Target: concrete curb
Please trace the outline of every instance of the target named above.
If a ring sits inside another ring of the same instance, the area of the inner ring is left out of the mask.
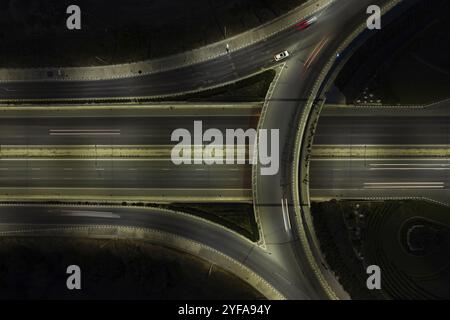
[[[252,203],[251,189],[234,190],[226,189],[213,190],[209,189],[195,189],[195,194],[192,190],[190,196],[184,196],[181,189],[117,189],[112,190],[107,188],[79,188],[75,189],[71,188],[29,188],[0,188],[0,201],[12,201],[16,202],[31,201],[48,202],[46,201],[76,202],[108,202],[112,203],[133,202],[164,204],[173,202],[186,203],[207,203],[211,202],[224,203],[228,202],[241,203]]]
[[[392,197],[394,196],[386,197],[347,197],[341,196],[339,197],[334,197],[330,198],[326,197],[316,198],[312,197],[312,199],[315,199],[319,201],[329,201],[334,199],[339,200],[347,200],[352,201],[350,200],[367,201],[410,201],[408,200],[417,201],[422,201],[447,207],[450,208],[450,203],[446,203],[441,201],[436,200],[426,197]]]

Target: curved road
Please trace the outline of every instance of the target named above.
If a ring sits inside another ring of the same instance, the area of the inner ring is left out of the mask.
[[[15,206],[1,205],[0,210],[0,225],[6,225],[1,229],[13,231],[18,230],[7,225],[24,225],[22,229],[26,230],[28,225],[32,225],[33,229],[46,228],[52,225],[62,227],[98,225],[108,225],[155,229],[177,235],[203,244],[219,251],[242,264],[262,277],[287,298],[296,299],[305,299],[309,297],[302,291],[302,287],[298,287],[290,282],[285,270],[273,262],[272,255],[249,240],[216,224],[186,214],[174,213],[153,209],[102,207],[88,207],[30,206]]]
[[[307,30],[299,31],[294,28],[290,28],[262,42],[247,47],[223,57],[180,69],[134,78],[106,81],[68,82],[24,82],[2,83],[0,87],[0,98],[6,99],[67,98],[90,98],[165,95],[182,91],[188,91],[233,81],[265,68],[273,67],[272,55],[287,48],[293,56],[287,61],[267,106],[267,113],[261,127],[265,129],[280,128],[280,146],[285,167],[291,167],[289,158],[293,149],[292,132],[299,125],[294,122],[306,107],[304,102],[324,65],[346,37],[367,18],[366,9],[371,4],[383,4],[388,1],[358,0],[337,1],[318,15],[318,22]],[[279,289],[287,298],[298,299],[308,298],[313,299],[330,297],[317,282],[303,253],[296,232],[295,219],[291,205],[293,201],[290,191],[289,170],[283,169],[278,175],[259,177],[256,192],[256,206],[259,210],[259,218],[261,225],[265,251],[254,245],[242,246],[242,241],[220,233],[215,236],[212,229],[198,235],[204,226],[198,225],[198,230],[193,229],[185,222],[182,227],[192,236],[198,236],[199,241],[213,241],[216,248],[224,253],[234,251],[233,256],[241,255],[252,246],[255,258],[251,267]],[[120,212],[126,218],[123,223],[131,223],[155,225],[159,228],[168,228],[175,232],[177,228],[169,225],[178,223],[178,218],[154,217],[145,218],[145,222],[141,221],[142,216],[131,213]],[[38,223],[39,214],[22,213],[22,208],[17,208],[13,217],[8,217],[27,223]],[[76,222],[99,223],[100,221],[77,217]],[[49,220],[43,213],[42,220]],[[282,199],[286,199],[285,205],[281,205]]]

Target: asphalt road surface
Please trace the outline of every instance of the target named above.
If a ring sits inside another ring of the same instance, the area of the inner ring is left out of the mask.
[[[161,200],[185,200],[190,198],[205,201],[219,201],[224,200],[251,201],[251,165],[201,165],[197,164],[177,166],[170,159],[170,150],[177,143],[171,141],[171,135],[174,130],[184,128],[193,133],[194,120],[202,120],[203,129],[216,128],[223,132],[227,129],[247,129],[256,127],[258,119],[259,106],[245,106],[237,109],[229,107],[224,110],[207,108],[192,115],[185,108],[172,110],[156,110],[149,107],[146,112],[138,110],[140,116],[133,116],[133,112],[128,112],[127,116],[112,116],[109,111],[99,111],[89,116],[81,112],[70,111],[71,116],[63,115],[55,111],[42,111],[39,117],[30,117],[27,112],[14,112],[15,117],[0,115],[0,146],[18,146],[24,149],[33,147],[90,146],[94,150],[95,146],[158,146],[169,151],[166,157],[122,158],[97,158],[92,156],[81,158],[66,157],[62,158],[52,157],[34,158],[25,156],[12,158],[3,156],[0,159],[0,188],[2,195],[20,195],[21,188],[27,194],[50,194],[51,189],[59,189],[58,195],[65,193],[74,195],[70,189],[78,189],[78,195],[93,193],[118,196],[122,193],[123,199],[132,196],[143,196],[157,198],[158,194],[165,195]]]
[[[311,197],[315,198],[390,197],[424,197],[448,203],[450,186],[450,118],[448,108],[442,105],[441,109],[421,110],[408,110],[401,112],[386,109],[382,111],[374,111],[367,108],[353,108],[353,115],[348,110],[339,114],[339,110],[325,111],[320,119],[315,140],[315,149],[325,146],[342,146],[350,150],[349,155],[343,157],[313,158],[311,163],[310,176]],[[390,154],[392,146],[396,149],[420,148],[439,149],[441,154],[435,154],[430,150],[430,154],[401,156]],[[374,147],[385,149],[384,153],[377,156],[351,156],[352,148]]]
[[[266,119],[262,125],[263,129],[280,128],[280,145],[283,156],[291,154],[293,132],[297,123],[292,123],[305,109],[305,101],[314,85],[318,75],[331,56],[335,55],[335,50],[350,33],[367,18],[366,9],[374,1],[364,0],[349,0],[335,2],[318,16],[318,22],[306,30],[300,31],[290,28],[266,40],[225,56],[188,67],[141,77],[107,81],[65,82],[23,82],[3,83],[0,88],[0,98],[74,98],[161,95],[200,88],[235,80],[274,64],[272,58],[275,53],[288,49],[291,53],[269,102]],[[326,296],[317,282],[307,258],[296,233],[295,217],[291,205],[293,195],[286,179],[290,171],[283,168],[278,175],[259,177],[256,193],[259,219],[265,247],[270,258],[262,256],[253,267],[291,298],[322,298]],[[274,278],[259,268],[269,266],[273,271],[282,270],[281,277]],[[219,235],[216,240],[224,251],[224,242],[229,241],[235,246],[235,241]],[[201,241],[208,241],[208,235],[201,235]],[[377,1],[379,5],[388,1]],[[292,166],[288,161],[286,167]]]
[[[47,112],[48,117],[29,117],[23,112],[20,117],[6,118],[0,114],[0,145],[7,145],[175,145],[171,140],[172,131],[181,128],[187,129],[193,133],[194,121],[202,121],[204,131],[210,128],[217,128],[223,132],[227,129],[244,128],[242,129],[256,128],[259,114],[249,115],[245,113],[236,115],[230,106],[229,114],[217,114],[211,109],[193,116],[181,116],[175,111],[156,116],[149,110],[144,114],[138,116],[116,117],[111,117],[108,112],[100,112],[88,117],[83,115],[83,110],[74,116],[66,117],[55,117],[53,112]]]

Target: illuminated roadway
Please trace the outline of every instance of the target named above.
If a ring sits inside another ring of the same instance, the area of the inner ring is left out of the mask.
[[[33,207],[1,207],[0,223],[69,225],[96,225],[98,224],[147,227],[177,234],[199,242],[221,251],[246,265],[272,283],[278,284],[277,288],[293,296],[306,298],[301,291],[297,291],[286,279],[285,270],[275,264],[269,264],[270,256],[267,252],[255,244],[212,224],[205,224],[197,219],[182,215],[171,215],[169,220],[167,215],[153,209],[146,211],[129,208],[123,209],[76,207],[53,208]],[[376,112],[366,108],[353,109],[349,112],[341,109],[333,110],[326,108],[320,121],[316,139],[318,147],[325,144],[338,146],[354,142],[358,144],[374,143],[379,144],[389,144],[389,136],[394,137],[393,144],[402,145],[415,142],[417,132],[421,132],[421,143],[430,145],[434,142],[441,144],[448,142],[448,116],[443,112],[410,111],[407,116],[387,110]],[[319,162],[313,161],[311,170],[313,171],[311,184],[313,188],[319,185],[327,186],[331,185],[345,189],[352,180],[338,178],[337,174],[333,172],[340,168],[339,161],[325,162],[330,163],[328,171]],[[35,134],[42,133],[42,137],[48,145],[54,141],[47,134],[48,127],[53,127],[50,119],[35,124],[39,129],[33,128],[34,124],[28,124],[31,128],[23,127],[19,119],[14,122],[1,124],[12,126],[18,125],[16,133],[26,130]],[[356,175],[358,165],[352,160],[343,160],[344,167],[351,168],[346,173]],[[419,171],[407,171],[408,179],[416,180],[421,177]],[[248,120],[241,119],[242,123],[251,123],[249,114],[239,117],[234,115],[234,122],[247,116]],[[113,212],[117,218],[103,217],[97,212]],[[69,217],[66,212],[80,212],[91,213],[91,217],[74,214]],[[363,181],[369,180],[367,167],[364,172]],[[186,125],[179,118],[175,118],[177,124]],[[22,139],[5,135],[4,139]],[[225,117],[215,123],[230,121]],[[157,131],[161,129],[155,124],[152,129]],[[78,136],[71,142],[80,143]],[[158,141],[156,135],[151,137],[152,141]],[[165,143],[164,136],[161,137],[160,143]],[[319,196],[326,191],[317,190]],[[84,124],[89,128],[89,120]],[[187,125],[191,119],[185,119]],[[64,173],[70,176],[72,171]],[[442,171],[437,172],[442,178]],[[38,172],[36,176],[44,176]],[[51,171],[56,170],[52,165]]]
[[[126,79],[105,81],[69,82],[23,82],[1,83],[0,98],[72,98],[161,95],[196,89],[235,80],[261,69],[273,65],[272,58],[274,53],[287,49],[293,54],[287,62],[271,98],[262,128],[276,128],[281,130],[281,150],[283,159],[292,152],[292,130],[298,124],[294,122],[303,111],[304,103],[320,71],[342,41],[358,26],[365,21],[366,15],[365,11],[374,1],[362,0],[337,1],[320,15],[317,23],[310,28],[301,32],[292,27],[264,41],[219,58],[189,67],[147,76]],[[259,177],[256,192],[256,205],[259,209],[259,216],[263,238],[264,252],[257,261],[258,266],[254,268],[269,281],[273,281],[287,298],[310,298],[314,299],[328,297],[317,282],[303,253],[297,236],[292,207],[293,195],[289,185],[290,174],[288,169],[283,168],[278,175]],[[240,251],[237,238],[230,237],[234,240],[224,237],[217,238],[214,245],[220,251],[235,255]],[[184,229],[189,237],[190,227],[185,224],[179,223],[179,228]],[[276,271],[278,280],[268,276]],[[235,246],[239,250],[231,251],[226,246]],[[282,200],[286,198],[286,206],[281,206]],[[284,166],[292,166],[288,159]],[[137,220],[129,219],[136,224],[142,223]],[[375,3],[383,4],[388,1],[375,1]],[[45,223],[36,219],[31,222]],[[280,277],[286,281],[278,281]]]
[[[349,150],[348,154],[313,157],[311,167],[311,193],[313,198],[363,197],[389,195],[427,196],[432,199],[441,201],[448,198],[447,191],[450,185],[449,112],[443,105],[439,108],[420,110],[407,110],[407,114],[390,109],[352,108],[324,108],[315,138],[315,150],[339,148]],[[155,193],[155,197],[163,192],[188,199],[202,196],[206,199],[217,199],[227,191],[229,195],[243,199],[251,197],[251,167],[247,165],[194,165],[186,167],[173,165],[169,158],[131,159],[34,159],[30,157],[18,159],[9,159],[3,156],[0,163],[0,189],[3,194],[26,190],[28,194],[32,188],[49,188],[72,189],[103,189],[103,192],[126,196]],[[127,110],[128,117],[110,115],[101,117],[81,115],[72,111],[70,117],[54,116],[55,112],[42,113],[38,122],[27,116],[0,117],[0,144],[24,146],[41,145],[51,146],[106,145],[145,145],[160,146],[170,151],[170,133],[177,128],[191,128],[194,120],[201,118],[205,129],[212,127],[224,129],[234,126],[245,129],[255,127],[260,109],[259,105],[246,105],[239,109],[224,109],[220,115],[212,113],[210,108],[191,115],[191,110],[159,111],[159,116],[155,116],[155,111],[138,111],[140,117]],[[356,155],[357,149],[373,147],[391,152],[393,147],[397,149],[426,148],[444,150],[444,154],[436,156],[398,156],[391,154],[363,157]],[[51,129],[65,130],[75,127],[79,130],[88,130],[92,128],[113,128],[120,131],[120,135],[50,135]]]
[[[212,107],[200,105],[188,108],[176,106],[172,109],[166,109],[156,106],[136,109],[118,108],[113,111],[103,110],[85,112],[72,109],[65,111],[35,111],[33,115],[26,111],[4,111],[0,116],[0,147],[0,195],[10,196],[15,195],[47,196],[56,193],[61,196],[84,198],[96,195],[98,200],[107,195],[119,200],[176,201],[251,201],[251,167],[244,165],[198,165],[178,166],[172,163],[170,156],[171,148],[175,143],[171,141],[171,133],[178,128],[185,128],[192,131],[194,120],[202,119],[203,129],[216,128],[224,131],[228,128],[256,128],[261,107],[257,104],[250,105],[246,104],[232,108],[225,104],[221,110],[219,105]],[[76,148],[80,146],[90,146],[91,152],[88,156],[67,157],[33,157],[29,156],[13,157],[4,155],[6,146],[19,146],[25,150],[44,148]],[[151,146],[163,154],[149,157],[95,157],[96,150],[105,146],[132,147]]]
[[[312,198],[327,199],[335,198],[412,197],[423,197],[450,204],[450,111],[448,101],[435,107],[423,109],[417,109],[365,108],[326,108],[320,117],[315,139],[315,148],[336,147],[348,150],[347,154],[336,156],[312,156],[310,185]],[[402,151],[425,149],[419,154],[408,152],[402,155]],[[370,154],[371,147],[383,152],[379,154]],[[366,151],[361,155],[356,153],[362,149]]]

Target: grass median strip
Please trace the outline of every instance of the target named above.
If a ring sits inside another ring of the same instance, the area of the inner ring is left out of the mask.
[[[168,145],[150,146],[140,146],[98,145],[50,146],[0,146],[0,159],[39,159],[43,158],[48,159],[93,159],[117,159],[124,158],[129,160],[134,159],[147,159],[170,160],[173,146]],[[204,146],[192,146],[192,154],[200,153],[200,149],[204,157],[206,156]],[[244,146],[235,146],[235,153],[245,152],[248,148]],[[223,146],[222,150],[224,155],[231,151],[233,147],[227,147]]]
[[[97,158],[134,157],[139,158],[170,157],[170,147],[166,146],[105,146],[86,145],[82,146],[1,146],[0,151],[0,157],[8,159],[13,158],[75,158]]]
[[[402,146],[398,145],[360,145],[356,146],[342,145],[318,145],[313,147],[312,152],[312,157],[315,159],[332,158],[378,158],[382,159],[392,157],[408,157],[439,158],[444,158],[450,156],[450,146],[446,145],[406,145]]]

